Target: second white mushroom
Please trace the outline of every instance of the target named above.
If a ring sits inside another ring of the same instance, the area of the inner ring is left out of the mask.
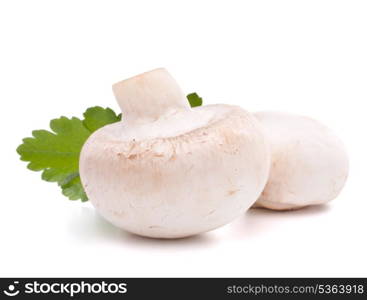
[[[312,205],[322,204],[334,199],[340,192],[345,184],[348,173],[348,158],[344,146],[338,137],[329,129],[316,120],[307,117],[283,113],[267,111],[255,113],[255,116],[263,126],[270,147],[271,157],[271,166],[269,178],[264,190],[254,206],[280,210],[294,209]]]

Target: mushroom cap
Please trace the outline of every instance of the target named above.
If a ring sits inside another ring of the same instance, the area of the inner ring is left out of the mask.
[[[90,200],[100,214],[113,224],[130,232],[143,236],[159,238],[180,238],[205,232],[226,224],[242,214],[255,202],[265,185],[269,171],[270,159],[267,145],[260,124],[252,115],[238,107],[226,105],[208,105],[190,110],[178,111],[152,122],[130,126],[123,121],[103,127],[92,134],[83,147],[80,158],[80,172],[83,185]]]
[[[336,137],[332,131],[317,121],[307,117],[277,112],[266,111],[254,113],[255,117],[259,120],[262,125],[269,144],[271,157],[271,164],[269,178],[264,190],[253,207],[263,207],[278,210],[294,209],[312,205],[322,204],[334,199],[341,191],[346,181],[348,173],[348,158],[342,142]]]

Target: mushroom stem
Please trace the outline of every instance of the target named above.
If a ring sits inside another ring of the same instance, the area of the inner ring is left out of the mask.
[[[115,96],[123,114],[124,122],[133,123],[152,122],[165,115],[173,113],[179,110],[189,110],[190,108],[188,101],[178,85],[171,75],[163,68],[159,68],[130,78],[119,82],[115,83],[112,88]]]

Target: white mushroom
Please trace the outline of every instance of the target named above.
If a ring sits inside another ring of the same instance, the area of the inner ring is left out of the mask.
[[[144,236],[160,238],[176,238],[188,236],[211,230],[227,223],[239,216],[254,203],[264,187],[268,174],[270,163],[268,148],[258,121],[250,114],[238,107],[226,105],[210,105],[191,109],[186,98],[175,81],[165,69],[157,69],[114,84],[113,90],[122,111],[122,122],[105,126],[91,135],[83,147],[80,159],[80,172],[83,185],[90,200],[100,214],[115,225],[130,232]]]
[[[295,209],[311,205],[322,204],[334,199],[340,192],[344,185],[348,174],[348,158],[342,142],[326,127],[311,118],[283,113],[271,112],[259,112],[254,114],[263,126],[270,147],[271,157],[271,167],[268,181],[264,190],[254,206],[280,210]]]

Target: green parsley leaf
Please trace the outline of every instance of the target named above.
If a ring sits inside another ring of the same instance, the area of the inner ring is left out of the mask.
[[[86,128],[91,132],[93,132],[98,129],[108,124],[114,123],[120,121],[121,121],[121,114],[117,115],[116,114],[112,109],[108,108],[105,109],[101,107],[97,106],[89,108],[83,114],[85,119],[84,119],[83,123]]]
[[[60,117],[62,118],[51,120],[50,125],[53,132],[42,130],[36,130],[32,132],[33,137],[23,139],[23,144],[18,147],[17,151],[21,156],[21,160],[25,161],[29,161],[28,168],[34,171],[38,171],[51,168],[55,170],[53,171],[46,172],[45,177],[50,179],[50,181],[58,181],[68,173],[78,171],[78,167],[79,153],[82,146],[90,134],[90,133],[84,126],[81,120],[77,118],[69,119],[65,117]]]
[[[189,102],[191,107],[194,107],[201,106],[203,102],[201,97],[196,93],[192,93],[187,95],[187,98]]]
[[[62,117],[50,121],[50,127],[52,131],[42,130],[34,130],[31,137],[24,138],[22,143],[16,150],[20,156],[20,160],[28,162],[27,168],[33,171],[42,171],[42,179],[49,182],[57,182],[62,190],[62,194],[72,200],[89,201],[83,188],[79,174],[79,158],[82,147],[89,136],[98,129],[106,125],[121,121],[121,114],[117,115],[112,109],[96,106],[87,109],[83,114],[84,120],[74,117],[70,118]],[[195,93],[187,95],[190,106],[194,107],[202,105],[202,99]]]
[[[104,108],[96,106],[88,109],[84,114],[84,121],[74,117],[70,119],[65,117],[55,119],[50,122],[50,127],[53,131],[41,130],[36,130],[32,132],[33,137],[23,139],[23,144],[16,148],[21,160],[29,162],[27,167],[31,170],[36,171],[42,171],[42,179],[51,182],[57,182],[62,189],[62,193],[71,200],[81,199],[83,202],[88,200],[81,183],[79,173],[79,156],[83,145],[92,132],[103,126],[119,121],[122,117],[117,115],[109,108]]]
[[[83,202],[88,201],[88,198],[81,183],[81,179],[80,178],[79,173],[76,173],[74,177],[68,182],[62,185],[61,186],[63,195],[67,197],[71,200],[76,200],[80,199]]]

